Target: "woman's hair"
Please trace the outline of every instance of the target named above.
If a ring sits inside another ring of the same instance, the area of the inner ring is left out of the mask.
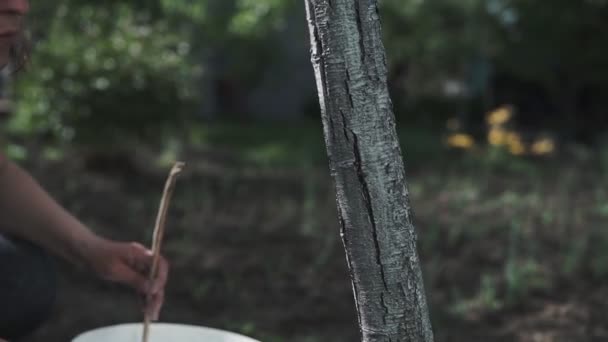
[[[16,42],[10,49],[10,59],[8,67],[0,70],[0,123],[8,118],[12,112],[13,108],[10,93],[10,79],[14,77],[16,73],[23,69],[26,65],[29,59],[30,53],[29,44],[24,33],[21,33]]]
[[[29,41],[26,36],[25,32],[21,31],[20,35],[16,41],[11,48],[10,53],[10,61],[12,72],[16,72],[23,69],[26,65],[29,59],[30,55],[30,48]]]

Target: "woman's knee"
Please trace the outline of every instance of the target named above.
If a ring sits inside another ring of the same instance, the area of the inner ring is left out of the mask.
[[[49,317],[55,298],[56,289],[55,278],[55,273],[51,258],[40,248],[26,241],[0,235],[0,338],[17,339],[31,333]]]

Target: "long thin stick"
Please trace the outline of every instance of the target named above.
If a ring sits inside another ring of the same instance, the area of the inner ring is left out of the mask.
[[[180,173],[185,165],[183,162],[176,162],[172,168],[166,181],[157,216],[153,235],[152,248],[153,258],[149,276],[150,282],[155,279],[160,258],[160,252],[164,235],[166,218],[170,200],[174,187],[177,175]],[[151,319],[147,311],[144,316],[143,333],[142,342],[148,342],[149,334],[149,328]]]

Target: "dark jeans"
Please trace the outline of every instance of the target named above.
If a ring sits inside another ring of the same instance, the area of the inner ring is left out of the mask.
[[[35,330],[39,326],[49,317],[55,298],[56,287],[54,270],[51,259],[38,247],[28,242],[22,240],[0,235],[0,338],[8,339],[14,341],[24,337]]]

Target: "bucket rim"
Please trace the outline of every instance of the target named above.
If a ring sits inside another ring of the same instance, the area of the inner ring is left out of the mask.
[[[251,337],[234,332],[206,326],[187,324],[180,323],[158,322],[159,323],[153,322],[150,326],[157,327],[167,327],[206,330],[204,331],[218,333],[233,337],[237,337],[245,340],[242,342],[261,342],[256,340]],[[72,342],[77,342],[81,338],[85,338],[89,335],[94,335],[94,334],[104,330],[110,330],[120,328],[142,327],[143,323],[139,322],[133,322],[131,323],[124,323],[100,327],[85,331],[79,334],[72,339]]]

